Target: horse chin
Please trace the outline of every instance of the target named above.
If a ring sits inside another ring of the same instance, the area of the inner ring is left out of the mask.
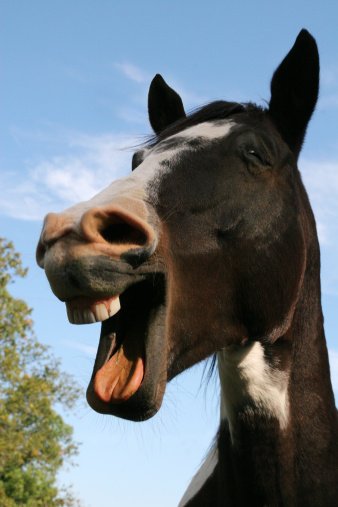
[[[161,405],[167,381],[166,332],[166,294],[164,277],[160,275],[153,276],[130,287],[120,295],[121,309],[113,316],[102,322],[100,340],[92,376],[87,391],[87,400],[92,409],[100,413],[109,414],[126,419],[137,421],[149,419],[158,411]]]

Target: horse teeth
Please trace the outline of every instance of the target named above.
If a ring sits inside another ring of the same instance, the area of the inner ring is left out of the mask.
[[[72,310],[69,305],[70,304],[66,303],[66,307],[68,319],[70,323],[74,324],[73,314]]]
[[[109,318],[109,315],[106,307],[104,303],[100,303],[94,306],[94,311],[96,319],[96,321],[103,321]]]
[[[120,309],[120,301],[118,296],[111,299],[111,301],[107,300],[106,303],[103,302],[86,307],[81,306],[77,307],[73,304],[66,303],[66,307],[68,319],[70,323],[75,324],[87,324],[104,321],[116,314]],[[107,307],[109,301],[109,310],[107,310]]]
[[[84,320],[83,319],[82,314],[79,308],[75,308],[74,311],[73,317],[74,319],[74,323],[77,324],[84,324]]]
[[[85,308],[83,312],[84,323],[94,323],[96,322],[96,318],[95,318],[94,314],[90,308]]]
[[[72,322],[73,324],[77,324],[79,323],[78,320],[79,320],[78,317],[78,310],[76,309],[73,310],[73,315]]]
[[[116,314],[120,309],[121,308],[120,301],[119,297],[117,297],[111,300],[110,305],[109,315],[110,317]]]

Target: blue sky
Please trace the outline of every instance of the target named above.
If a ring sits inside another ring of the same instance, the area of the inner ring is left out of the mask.
[[[326,334],[330,353],[336,397],[338,393],[338,257],[338,44],[337,33],[338,3],[331,2],[324,7],[315,1],[192,1],[70,1],[66,2],[3,0],[0,4],[1,30],[1,68],[0,235],[14,241],[30,271],[27,279],[13,286],[13,293],[25,299],[34,309],[35,330],[40,341],[52,345],[55,355],[62,358],[63,367],[85,388],[90,377],[100,329],[100,324],[82,327],[69,325],[63,305],[53,296],[43,273],[35,264],[35,250],[44,214],[50,211],[60,211],[72,204],[90,197],[113,180],[131,171],[131,152],[127,149],[151,132],[147,122],[146,101],[149,84],[155,74],[160,73],[182,96],[187,110],[214,99],[252,101],[262,104],[269,99],[269,84],[273,71],[291,47],[299,31],[305,26],[317,39],[321,60],[321,91],[318,106],[310,125],[299,165],[316,215],[322,254],[322,284]],[[83,442],[77,468],[63,471],[59,478],[64,484],[74,483],[74,489],[89,507],[125,506],[172,506],[177,504],[191,477],[196,471],[216,431],[219,418],[217,384],[212,382],[206,391],[200,384],[203,367],[197,367],[182,375],[170,385],[161,410],[153,420],[137,425],[96,414],[82,401],[75,416],[65,416],[75,429],[75,438]]]

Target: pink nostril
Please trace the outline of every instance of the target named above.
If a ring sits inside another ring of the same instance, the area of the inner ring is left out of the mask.
[[[108,246],[111,254],[119,257],[128,252],[137,251],[138,256],[140,249],[148,249],[152,252],[152,248],[155,244],[155,232],[152,226],[147,222],[138,216],[119,206],[110,206],[103,208],[96,208],[89,210],[83,215],[81,223],[82,232],[86,238],[96,243],[103,243]]]

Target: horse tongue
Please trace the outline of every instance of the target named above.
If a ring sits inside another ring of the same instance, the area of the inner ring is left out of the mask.
[[[120,403],[129,399],[136,391],[139,387],[143,379],[144,373],[143,346],[139,340],[125,340],[117,352],[110,358],[108,362],[97,371],[94,381],[94,391],[101,400],[107,403]]]

